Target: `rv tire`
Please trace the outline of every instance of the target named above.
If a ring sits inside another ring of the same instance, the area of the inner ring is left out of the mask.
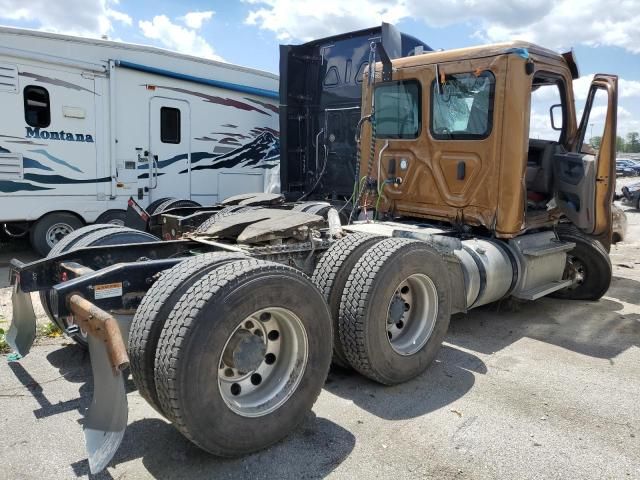
[[[49,252],[57,242],[67,235],[83,226],[83,221],[74,214],[66,212],[53,212],[42,217],[30,228],[30,242],[32,246],[42,257],[46,257]]]

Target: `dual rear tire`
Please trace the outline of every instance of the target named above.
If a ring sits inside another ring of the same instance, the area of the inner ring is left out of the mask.
[[[188,438],[203,449],[219,456],[243,455],[266,447],[284,438],[304,419],[321,391],[329,368],[331,356],[331,317],[322,295],[305,275],[287,266],[228,254],[211,254],[205,258],[197,257],[185,261],[164,273],[149,291],[135,315],[129,337],[129,351],[132,375],[143,396]]]
[[[380,383],[393,384],[408,380],[425,370],[436,353],[448,326],[449,302],[444,282],[447,277],[442,260],[422,242],[353,234],[326,253],[314,276],[321,289],[302,273],[290,267],[233,253],[212,253],[190,258],[163,273],[145,296],[134,317],[129,335],[129,352],[132,376],[142,396],[159,412],[171,421],[180,432],[204,450],[219,456],[239,456],[262,449],[282,439],[295,429],[312,407],[322,388],[331,362],[334,326],[339,330],[337,340],[344,363]],[[414,325],[399,346],[390,342],[388,318],[392,309],[396,337],[403,338],[397,323],[403,318]],[[434,308],[428,313],[416,305],[417,316],[406,315],[405,304],[419,299]],[[431,294],[418,298],[418,293],[428,282]]]
[[[445,263],[441,256],[427,244],[420,241],[353,234],[339,241],[326,252],[316,267],[314,278],[329,305],[334,326],[334,363],[352,368],[372,380],[389,385],[401,383],[413,378],[426,370],[437,354],[448,328],[451,308],[448,274]]]

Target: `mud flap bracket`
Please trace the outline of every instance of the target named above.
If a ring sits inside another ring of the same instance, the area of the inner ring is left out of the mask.
[[[28,354],[36,336],[36,318],[30,293],[21,291],[18,281],[13,285],[12,300],[12,320],[11,325],[6,335],[6,341],[14,351],[23,357]]]

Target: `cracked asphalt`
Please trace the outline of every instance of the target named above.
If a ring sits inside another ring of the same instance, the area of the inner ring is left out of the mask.
[[[607,295],[598,302],[575,302],[547,299],[529,303],[504,302],[454,317],[446,341],[434,364],[420,377],[397,387],[383,387],[348,371],[333,369],[314,409],[296,433],[270,449],[239,459],[221,459],[208,455],[187,441],[140,397],[130,381],[128,385],[129,424],[122,446],[106,471],[94,477],[102,479],[186,478],[191,479],[413,478],[452,479],[640,479],[640,285],[640,212],[628,209],[629,228],[627,241],[613,247],[614,281]],[[2,356],[0,362],[0,479],[57,479],[89,476],[80,421],[91,400],[92,384],[88,355],[64,338],[40,338],[29,356],[15,363]],[[10,318],[9,288],[0,289],[0,316]],[[29,257],[29,251],[3,252],[0,264],[8,256]]]

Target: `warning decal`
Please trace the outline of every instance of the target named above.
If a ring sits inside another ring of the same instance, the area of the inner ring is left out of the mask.
[[[122,296],[122,282],[117,282],[119,283],[114,283],[98,285],[95,286],[95,300]]]

